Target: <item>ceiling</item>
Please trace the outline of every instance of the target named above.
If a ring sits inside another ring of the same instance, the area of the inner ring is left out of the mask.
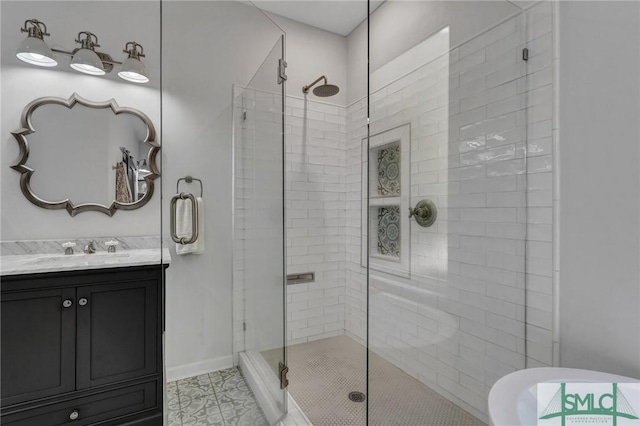
[[[253,3],[262,10],[269,12],[340,35],[346,36],[367,18],[367,0],[264,0],[254,0]],[[381,5],[385,0],[371,0],[371,12]]]

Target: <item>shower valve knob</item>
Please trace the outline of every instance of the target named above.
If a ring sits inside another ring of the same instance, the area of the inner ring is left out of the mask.
[[[416,208],[414,209],[410,207],[409,210],[409,218],[411,218],[414,216],[422,218],[426,217],[428,215],[428,211],[422,208]]]
[[[419,226],[425,227],[429,227],[435,222],[437,215],[437,210],[435,204],[430,200],[422,200],[418,202],[415,208],[409,208],[409,218],[414,217]]]

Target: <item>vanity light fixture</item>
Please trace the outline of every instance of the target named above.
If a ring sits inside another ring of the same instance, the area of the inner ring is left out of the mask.
[[[87,31],[83,31],[78,34],[78,38],[74,41],[80,44],[81,48],[74,51],[70,65],[70,67],[77,71],[92,75],[103,75],[106,73],[105,68],[101,59],[95,51],[95,47],[99,47],[97,35]]]
[[[52,67],[58,64],[54,57],[54,53],[71,57],[70,67],[75,70],[90,75],[104,75],[112,71],[115,65],[121,66],[118,76],[127,81],[137,83],[145,83],[149,81],[144,64],[140,60],[145,54],[142,46],[136,42],[127,42],[123,51],[129,55],[123,62],[114,61],[110,55],[95,50],[96,47],[100,47],[97,36],[89,31],[80,31],[75,41],[80,47],[70,51],[49,48],[43,40],[43,36],[49,36],[45,24],[37,19],[26,20],[21,31],[30,34],[20,45],[16,54],[20,60],[34,65]]]
[[[43,36],[50,36],[44,23],[34,19],[24,21],[24,26],[20,31],[28,33],[27,38],[20,43],[16,53],[17,58],[32,65],[47,67],[52,67],[57,65],[53,52],[43,40]]]
[[[128,54],[128,58],[122,63],[121,69],[118,74],[121,78],[134,83],[147,83],[149,80],[146,74],[146,68],[139,58],[145,56],[143,48],[141,45],[135,42],[127,42],[123,51],[123,52]]]

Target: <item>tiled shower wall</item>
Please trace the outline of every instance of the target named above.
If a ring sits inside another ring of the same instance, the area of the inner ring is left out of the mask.
[[[412,194],[434,199],[439,207],[438,225],[412,235],[412,263],[423,266],[411,280],[373,273],[370,296],[370,349],[481,418],[486,419],[486,399],[489,388],[500,376],[517,369],[552,364],[552,145],[551,141],[552,91],[552,11],[550,2],[541,2],[519,17],[507,21],[386,86],[371,95],[372,134],[410,122],[413,146],[421,148],[412,153]],[[316,282],[287,286],[287,341],[293,344],[345,333],[365,344],[367,315],[366,270],[362,267],[361,238],[362,139],[366,137],[366,99],[346,107],[288,96],[286,100],[286,185],[287,273],[315,272]],[[520,60],[525,41],[530,54],[528,63]]]
[[[552,22],[550,2],[541,2],[523,15],[505,22],[371,94],[371,135],[410,122],[412,147],[411,160],[412,203],[422,198],[432,198],[440,209],[435,227],[419,229],[412,224],[411,247],[412,278],[408,279],[372,272],[369,297],[370,348],[443,395],[485,419],[488,390],[497,379],[515,369],[551,364],[552,190],[551,118],[552,114]],[[361,141],[366,135],[366,100],[350,105],[347,111],[347,272],[346,333],[363,343],[366,336],[367,303],[366,296],[366,271],[361,265]],[[520,56],[525,43],[530,52],[527,64]]]
[[[287,344],[294,344],[344,334],[346,218],[345,125],[346,107],[328,103],[288,96],[285,105],[286,180],[285,187],[286,202],[287,274],[315,273],[314,282],[287,285]],[[273,256],[264,251],[276,249],[269,242],[278,235],[271,233],[268,216],[256,212],[273,209],[278,196],[267,191],[277,191],[279,186],[261,180],[280,172],[274,168],[277,158],[269,159],[269,149],[279,156],[274,140],[256,140],[257,128],[264,130],[279,122],[277,116],[281,108],[278,94],[251,89],[237,88],[234,104],[235,154],[235,191],[234,314],[234,353],[248,349],[266,350],[276,348],[281,341],[273,322],[277,320],[279,301],[274,299],[280,293],[266,284],[259,271],[272,271],[278,266],[269,261]],[[280,131],[274,128],[269,137],[280,137]]]
[[[287,264],[288,274],[315,272],[315,282],[287,285],[287,337],[289,345],[344,334],[345,273],[346,179],[345,165],[346,107],[293,97],[286,97],[286,194]]]

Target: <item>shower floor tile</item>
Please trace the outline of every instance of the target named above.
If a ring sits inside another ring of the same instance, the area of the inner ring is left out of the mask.
[[[366,392],[366,348],[347,336],[343,335],[295,345],[288,347],[289,383],[288,390],[309,419],[316,426],[343,425],[353,426],[366,425],[366,403],[349,401],[348,393],[354,391]],[[369,424],[373,426],[409,425],[414,426],[480,426],[484,423],[382,358],[370,353],[371,373],[369,387]]]
[[[169,426],[268,426],[268,423],[248,386],[236,368],[231,368],[198,376],[167,383],[168,422]]]

